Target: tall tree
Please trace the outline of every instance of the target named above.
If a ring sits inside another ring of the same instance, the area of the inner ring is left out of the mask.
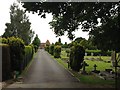
[[[37,33],[36,36],[33,41],[32,44],[34,45],[35,49],[36,52],[39,47],[41,42],[40,43],[40,38],[39,40]]]
[[[31,24],[29,20],[27,15],[26,17],[26,14],[24,10],[20,9],[18,5],[14,3],[15,4],[11,5],[10,10],[10,23],[6,23],[6,27],[7,27],[5,30],[5,34],[4,32],[3,37],[9,37],[13,36],[18,37],[24,40],[24,41],[26,45],[30,44],[32,38],[34,34],[34,33],[31,29],[30,27],[32,26],[30,26]]]

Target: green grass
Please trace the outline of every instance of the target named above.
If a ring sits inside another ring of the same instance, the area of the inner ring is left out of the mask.
[[[67,55],[66,51],[64,50],[65,51],[61,51],[61,57],[64,58],[68,58]]]
[[[92,84],[98,84],[103,85],[107,84],[114,85],[115,84],[115,80],[104,80],[97,77],[93,75],[87,75],[89,76],[84,75],[80,75],[79,78],[81,81],[81,82],[85,83],[89,84],[87,83]]]
[[[93,67],[95,63],[97,66],[97,70],[104,71],[106,70],[104,69],[113,69],[115,68],[111,67],[111,63],[106,63],[102,61],[97,61],[85,60],[86,63],[90,65],[88,66],[86,66],[86,71],[88,71],[88,72],[93,70],[95,68]]]

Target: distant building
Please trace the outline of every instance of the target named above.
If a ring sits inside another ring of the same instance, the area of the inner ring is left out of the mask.
[[[40,45],[40,49],[44,49],[46,45],[46,43],[41,43]]]
[[[48,41],[47,39],[46,43],[41,43],[40,45],[40,49],[44,49],[46,45],[50,45],[49,39]]]

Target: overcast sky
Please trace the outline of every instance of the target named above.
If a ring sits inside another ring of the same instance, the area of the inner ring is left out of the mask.
[[[57,41],[58,41],[58,39],[59,37],[56,38],[56,36],[52,30],[50,29],[50,25],[48,24],[52,19],[52,15],[48,14],[50,15],[47,15],[46,19],[40,18],[41,17],[36,14],[28,13],[27,14],[29,17],[31,23],[31,27],[34,32],[35,30],[35,34],[38,34],[39,38],[40,38],[41,42],[46,42],[47,38],[52,44],[53,41],[53,43]],[[10,13],[10,6],[14,3],[12,2],[16,2],[16,0],[2,0],[2,2],[0,4],[0,35],[1,35],[3,34],[6,27],[5,28],[5,23],[10,22],[10,16],[9,11]],[[88,39],[89,35],[88,37],[88,33],[84,32],[82,32],[79,28],[79,30],[75,32],[75,36],[78,37],[82,37]],[[62,43],[69,42],[67,43],[71,42],[68,38],[67,36],[62,36],[61,38],[60,36]]]

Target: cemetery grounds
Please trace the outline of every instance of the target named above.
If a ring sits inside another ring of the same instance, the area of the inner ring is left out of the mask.
[[[99,86],[103,85],[107,86],[108,84],[108,87],[111,86],[115,87],[116,82],[115,79],[115,74],[113,74],[115,73],[111,74],[113,72],[108,71],[111,70],[114,72],[115,70],[114,66],[113,68],[112,65],[111,60],[111,56],[86,56],[84,57],[84,61],[89,65],[85,67],[86,74],[82,74],[81,72],[82,70],[81,68],[80,72],[77,72],[73,71],[69,68],[68,67],[68,63],[67,63],[69,59],[69,57],[68,57],[65,49],[62,49],[61,54],[61,58],[56,59],[59,63],[63,65],[63,67],[70,71],[70,73],[72,73],[81,83],[95,85],[101,85]],[[96,63],[96,70],[99,71],[100,71],[100,73],[96,73],[92,72],[94,70],[94,66]],[[120,83],[120,81],[117,82]],[[120,66],[120,63],[119,64]],[[120,73],[120,70],[119,71]]]

